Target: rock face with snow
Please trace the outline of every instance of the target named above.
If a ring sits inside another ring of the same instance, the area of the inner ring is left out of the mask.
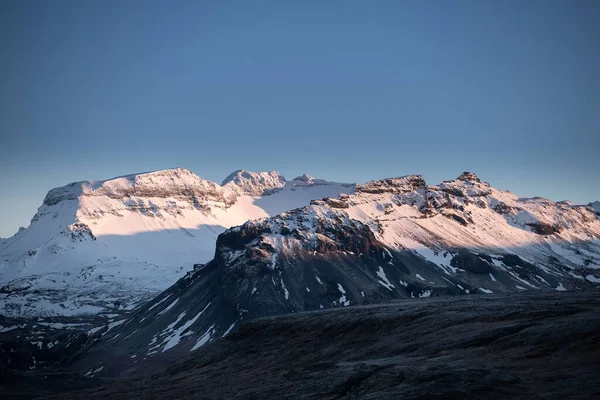
[[[94,352],[108,352],[128,360],[143,357],[178,357],[232,331],[242,322],[252,318],[326,308],[375,303],[401,298],[519,292],[528,290],[547,291],[581,290],[597,287],[600,282],[600,222],[590,207],[556,203],[540,198],[522,198],[509,192],[495,189],[471,173],[464,173],[458,179],[429,186],[420,175],[374,181],[356,187],[356,192],[312,201],[310,205],[226,230],[218,237],[214,259],[182,279],[113,330],[99,337]],[[104,365],[105,375],[118,374],[121,366]],[[82,371],[100,366],[80,364]]]
[[[286,185],[286,181],[284,177],[276,171],[264,172],[253,172],[242,170],[238,170],[229,175],[222,183],[222,187],[231,188],[234,192],[243,193],[255,196],[260,196],[264,194],[270,193]]]
[[[20,230],[13,237],[0,240],[0,303],[5,315],[21,316],[90,314],[103,311],[128,309],[156,295],[179,279],[196,263],[209,261],[213,256],[216,237],[227,228],[255,219],[278,214],[289,209],[306,205],[313,199],[353,192],[354,186],[323,181],[309,182],[286,181],[278,172],[260,173],[239,171],[231,175],[222,186],[197,176],[188,170],[180,168],[125,176],[105,181],[78,182],[50,190],[28,228]]]

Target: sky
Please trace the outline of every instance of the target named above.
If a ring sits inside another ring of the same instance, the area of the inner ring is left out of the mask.
[[[204,178],[220,182],[233,170],[278,170],[290,179],[304,172],[323,179],[354,182],[418,173],[432,184],[457,177],[463,170],[473,171],[495,187],[524,195],[587,203],[600,197],[600,0],[407,1],[275,1],[25,0],[0,2],[0,237],[7,237],[28,224],[49,189],[75,181],[100,180],[131,173],[184,166]]]

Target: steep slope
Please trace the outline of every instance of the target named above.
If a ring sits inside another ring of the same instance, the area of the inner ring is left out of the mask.
[[[0,299],[5,315],[71,315],[132,308],[141,301],[151,298],[171,285],[196,263],[208,262],[213,256],[216,237],[227,228],[249,220],[278,214],[288,209],[309,204],[312,199],[352,192],[355,186],[328,182],[310,183],[303,180],[286,181],[279,173],[254,173],[241,171],[224,186],[203,179],[183,168],[121,177],[105,181],[80,182],[50,190],[29,226],[0,244]],[[275,189],[269,180],[244,181],[247,176],[276,176],[278,185]]]
[[[530,290],[554,292],[595,288],[600,282],[600,222],[591,207],[556,203],[540,198],[529,199],[492,188],[473,174],[465,173],[457,179],[429,187],[420,175],[381,180],[357,186],[355,194],[313,201],[311,205],[268,218],[249,222],[226,231],[219,236],[214,260],[189,274],[110,332],[99,332],[90,354],[101,355],[88,357],[76,365],[84,373],[102,368],[102,375],[120,375],[125,365],[133,371],[136,366],[178,358],[236,329],[242,321],[257,317],[361,304],[378,303],[400,298],[519,292]],[[109,354],[110,366],[101,356]]]

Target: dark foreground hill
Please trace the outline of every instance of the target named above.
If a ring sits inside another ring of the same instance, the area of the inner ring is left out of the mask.
[[[169,398],[244,399],[282,398],[309,399],[368,398],[374,399],[397,398],[409,399],[430,398],[598,398],[600,394],[600,293],[595,291],[560,293],[540,293],[432,298],[400,301],[382,305],[353,307],[264,318],[243,324],[238,331],[203,347],[189,357],[151,375],[127,380],[115,381],[84,391],[57,394],[54,398],[87,399]]]

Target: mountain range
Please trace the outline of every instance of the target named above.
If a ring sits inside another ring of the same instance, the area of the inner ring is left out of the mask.
[[[5,316],[68,316],[129,310],[160,293],[178,280],[196,263],[208,262],[214,256],[214,246],[217,236],[228,228],[251,220],[275,215],[290,209],[307,205],[312,199],[354,192],[354,185],[334,183],[312,178],[305,174],[287,182],[279,172],[259,172],[237,171],[228,176],[221,185],[198,177],[189,170],[180,168],[125,176],[108,180],[77,182],[50,190],[27,228],[21,228],[12,238],[0,239],[0,302]]]
[[[453,180],[430,186],[420,175],[378,180],[353,187],[351,191],[311,201],[308,205],[227,229],[218,236],[213,260],[199,264],[172,286],[127,316],[93,332],[85,347],[85,357],[78,358],[71,366],[87,376],[124,376],[188,355],[203,346],[238,329],[245,321],[268,316],[359,305],[384,303],[394,299],[516,293],[531,291],[559,292],[592,289],[600,285],[600,213],[593,207],[553,201],[542,198],[523,198],[507,191],[495,189],[471,173],[465,173]]]
[[[235,171],[219,185],[201,178],[182,168],[96,181],[80,182],[50,190],[28,227],[0,243],[1,300],[4,312],[0,332],[3,353],[23,369],[52,365],[65,366],[88,377],[119,377],[139,374],[194,353],[198,349],[237,330],[249,320],[277,315],[386,303],[393,300],[445,296],[506,295],[530,292],[559,292],[588,290],[600,287],[600,203],[581,205],[520,196],[491,186],[472,173],[464,172],[458,178],[431,185],[418,175],[377,180],[362,184],[345,184],[326,181],[303,175],[289,181],[276,172]]]

